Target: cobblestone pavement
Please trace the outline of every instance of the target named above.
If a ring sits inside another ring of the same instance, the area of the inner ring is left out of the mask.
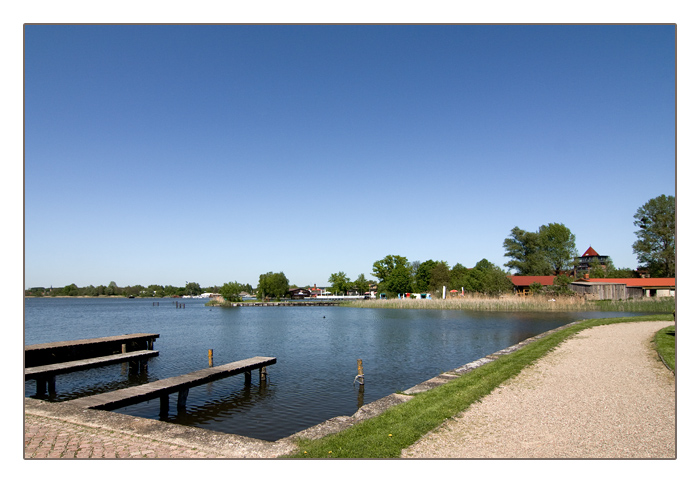
[[[139,459],[199,459],[222,458],[232,459],[255,458],[274,458],[295,450],[294,444],[286,441],[270,442],[198,428],[190,427],[111,412],[79,408],[66,403],[52,403],[25,397],[24,406],[24,458],[62,459],[66,458]]]
[[[25,415],[25,443],[24,454],[25,458],[189,458],[220,458],[225,456],[217,453],[204,451],[175,444],[170,444],[142,437],[101,429],[94,428],[56,419],[32,415]]]

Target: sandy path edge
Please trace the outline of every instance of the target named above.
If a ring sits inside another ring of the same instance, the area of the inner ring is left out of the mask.
[[[452,420],[448,421],[401,453],[404,458],[676,458],[676,397],[674,376],[661,362],[652,345],[652,338],[656,331],[673,324],[668,321],[623,323],[589,328],[566,340],[561,345]]]

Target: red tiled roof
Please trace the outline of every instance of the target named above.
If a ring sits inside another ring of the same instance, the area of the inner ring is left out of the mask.
[[[622,283],[630,287],[676,287],[676,282],[675,278],[593,278],[584,280],[582,281],[601,283]]]
[[[513,275],[508,277],[514,285],[519,286],[528,286],[531,284],[536,282],[541,284],[542,286],[546,286],[553,285],[555,277],[553,276],[521,276]]]
[[[600,255],[593,249],[589,245],[589,247],[584,253],[582,256],[583,257],[596,257]]]

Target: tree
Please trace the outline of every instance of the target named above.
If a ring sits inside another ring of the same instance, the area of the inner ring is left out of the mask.
[[[512,283],[504,271],[486,259],[483,259],[477,263],[472,271],[472,275],[478,279],[480,286],[480,292],[490,295],[499,295],[503,293],[507,293],[512,292],[513,288]]]
[[[450,278],[449,289],[455,289],[459,290],[465,286],[464,282],[469,276],[469,269],[465,267],[460,263],[456,263],[450,271]]]
[[[504,266],[515,271],[519,275],[549,275],[551,271],[539,248],[537,233],[525,231],[516,226],[511,231],[511,236],[505,239],[503,245],[506,251],[505,256],[512,259],[504,264]]]
[[[430,271],[430,279],[428,290],[434,292],[441,291],[443,286],[448,286],[450,279],[450,268],[446,261],[441,261],[436,263]]]
[[[192,282],[188,282],[185,287],[185,293],[191,296],[200,295],[204,292],[203,291],[198,283]]]
[[[431,277],[432,269],[439,263],[432,260],[427,260],[427,261],[420,263],[415,273],[415,290],[418,292],[427,292],[431,284]]]
[[[637,210],[634,216],[634,225],[640,228],[635,234],[638,239],[633,243],[632,247],[639,263],[648,270],[650,275],[654,277],[675,277],[675,232],[676,228],[675,205],[675,196],[661,195],[650,200]]]
[[[549,223],[551,224],[541,226],[538,233],[538,246],[542,253],[543,257],[555,275],[560,274],[561,272],[570,270],[573,266],[573,262],[577,254],[575,242],[575,237],[565,225],[558,223]]]
[[[335,293],[345,294],[350,287],[350,279],[343,271],[331,274],[328,280],[332,287],[332,291]]]
[[[542,225],[537,232],[528,232],[516,226],[511,231],[511,236],[505,239],[503,246],[506,250],[505,256],[511,258],[504,266],[515,270],[518,275],[546,275],[557,274],[571,268],[576,254],[575,237],[567,227],[559,223],[551,223],[547,225]]]
[[[369,291],[370,284],[363,273],[360,273],[354,283],[355,288],[357,289],[360,294],[364,294]]]
[[[411,270],[408,260],[404,257],[396,255],[387,255],[384,259],[376,261],[373,265],[373,270],[372,275],[376,276],[379,280],[379,292],[385,291],[394,294],[411,292]]]
[[[240,294],[244,289],[245,287],[237,282],[227,282],[219,289],[219,293],[222,295],[224,299],[230,302],[240,302],[242,299]]]
[[[63,288],[62,293],[63,295],[70,296],[75,296],[79,295],[79,289],[76,284],[73,283],[68,285]]]
[[[257,293],[258,298],[261,299],[273,297],[278,299],[284,296],[289,291],[289,281],[283,272],[276,273],[268,272],[268,273],[260,275]]]

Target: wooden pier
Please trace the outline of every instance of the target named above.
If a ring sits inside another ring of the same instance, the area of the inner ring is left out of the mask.
[[[245,373],[245,383],[250,384],[253,370],[259,369],[261,381],[266,379],[266,367],[276,363],[276,358],[260,356],[200,370],[191,373],[105,393],[71,400],[63,403],[87,409],[97,409],[110,410],[120,408],[160,397],[160,416],[167,416],[169,409],[169,395],[178,392],[178,411],[185,408],[189,388],[242,373]]]
[[[37,396],[45,395],[48,385],[48,391],[50,395],[56,394],[56,386],[55,379],[57,375],[119,363],[129,363],[129,370],[133,373],[145,370],[148,358],[158,355],[158,351],[153,350],[153,342],[160,334],[139,333],[126,335],[38,344],[25,346],[25,380],[37,380]]]

